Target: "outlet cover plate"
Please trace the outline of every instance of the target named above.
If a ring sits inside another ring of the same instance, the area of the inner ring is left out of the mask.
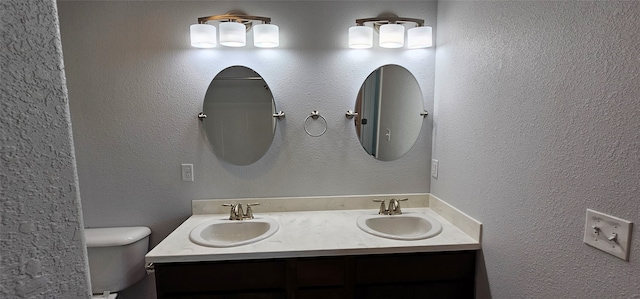
[[[431,176],[435,178],[439,177],[438,176],[438,167],[439,161],[435,159],[432,159],[431,168]]]
[[[182,181],[194,181],[193,172],[193,164],[181,164],[181,167]]]
[[[628,262],[630,249],[631,235],[633,223],[622,219],[589,209],[586,210],[586,218],[584,234],[584,243],[608,253]],[[616,237],[615,240],[610,240],[615,233]]]

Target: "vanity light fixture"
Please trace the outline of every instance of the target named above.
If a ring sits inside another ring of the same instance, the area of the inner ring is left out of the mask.
[[[405,44],[405,24],[415,24],[415,26],[407,30],[407,48],[412,49],[432,47],[432,27],[424,26],[424,20],[420,19],[399,17],[395,16],[382,16],[373,18],[356,19],[356,25],[349,28],[349,47],[357,49],[370,48],[373,46],[373,34],[374,28],[379,34],[379,47],[386,48],[402,48]],[[372,26],[367,26],[368,22]]]
[[[198,24],[192,24],[190,28],[191,46],[198,48],[212,48],[217,46],[217,30],[219,34],[219,43],[224,46],[231,47],[244,47],[246,44],[246,32],[253,30],[253,39],[255,47],[264,48],[273,48],[279,46],[279,26],[270,24],[271,19],[267,17],[252,16],[230,12],[226,14],[203,17],[198,18]],[[218,21],[218,29],[214,25],[208,22]],[[253,22],[263,22],[254,25]]]

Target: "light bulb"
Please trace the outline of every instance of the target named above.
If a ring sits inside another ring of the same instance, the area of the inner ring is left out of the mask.
[[[407,31],[407,46],[409,49],[426,48],[432,46],[432,27],[425,26],[418,27],[412,28]]]
[[[399,48],[404,46],[404,26],[399,24],[386,24],[379,27],[379,46],[385,48]]]
[[[216,27],[212,25],[206,24],[194,24],[190,26],[190,34],[191,46],[198,48],[211,48],[216,47],[217,43],[216,42]]]
[[[235,22],[221,22],[219,25],[220,40],[220,44],[224,46],[233,47],[242,47],[246,45],[246,28],[244,24]]]
[[[269,24],[260,24],[253,26],[253,30],[254,46],[261,48],[273,48],[279,46],[279,28],[277,25]]]
[[[348,38],[349,48],[360,49],[371,48],[373,44],[373,30],[371,27],[359,26],[354,26],[349,28],[348,34]]]

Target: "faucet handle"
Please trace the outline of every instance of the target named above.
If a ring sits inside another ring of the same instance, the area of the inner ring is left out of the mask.
[[[224,204],[222,204],[222,206],[227,207],[231,207],[230,212],[229,220],[233,220],[235,215],[234,214],[235,205],[234,204],[226,203]]]
[[[378,214],[382,215],[386,215],[390,212],[389,211],[385,206],[385,200],[383,199],[374,199],[371,201],[376,202],[380,202],[380,208]]]
[[[246,207],[247,205],[246,212],[242,217],[244,219],[254,219],[253,213],[251,207],[252,206],[261,205],[258,203],[248,203],[247,202]]]

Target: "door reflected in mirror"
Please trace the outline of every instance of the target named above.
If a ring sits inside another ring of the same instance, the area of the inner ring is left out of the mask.
[[[269,87],[262,77],[252,69],[241,66],[232,66],[219,72],[209,86],[204,99],[203,112],[206,116],[203,122],[207,137],[217,157],[229,163],[236,165],[249,165],[259,160],[269,149],[273,139],[276,125],[275,110],[275,103]]]
[[[355,111],[359,114],[354,118],[356,131],[360,142],[365,151],[378,160],[389,161],[397,159],[409,151],[418,138],[423,122],[423,100],[421,90],[415,77],[406,69],[398,65],[384,65],[371,73],[362,84],[356,100]]]

